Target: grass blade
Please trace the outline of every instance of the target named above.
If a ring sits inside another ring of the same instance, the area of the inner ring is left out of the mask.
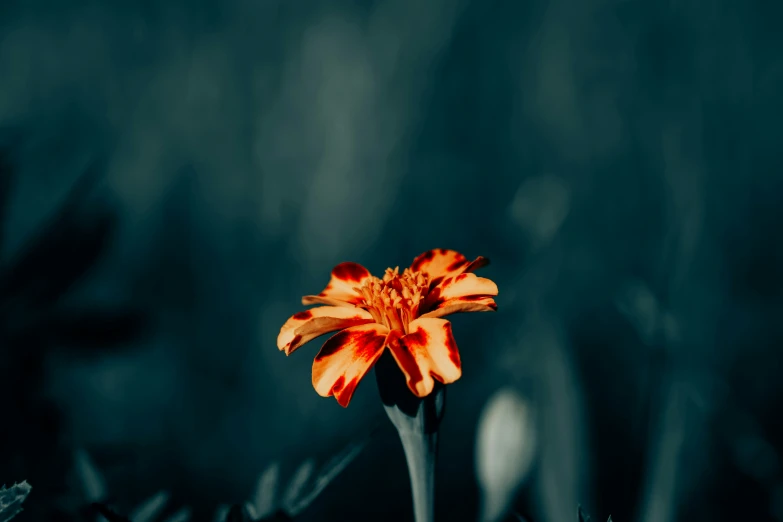
[[[89,503],[96,503],[105,500],[107,491],[105,479],[89,455],[88,452],[82,449],[78,449],[74,453],[75,468],[81,484],[85,500]]]
[[[328,462],[322,469],[319,475],[314,482],[313,489],[307,494],[298,499],[294,504],[288,507],[288,515],[294,518],[311,504],[326,487],[359,455],[378,430],[381,424],[379,422],[364,439],[357,443],[351,444]]]
[[[314,472],[315,466],[313,459],[308,459],[299,467],[290,482],[283,497],[283,505],[286,509],[296,504],[297,499],[301,496],[305,486]]]
[[[254,512],[254,516],[258,518],[264,518],[273,512],[275,507],[275,499],[277,487],[279,480],[280,467],[278,462],[274,462],[261,474],[258,480],[255,494],[251,502]]]
[[[165,508],[171,495],[166,491],[161,491],[144,502],[140,505],[131,513],[130,518],[132,522],[154,522]]]
[[[230,510],[230,505],[219,505],[216,509],[215,513],[213,517],[213,522],[224,522]]]

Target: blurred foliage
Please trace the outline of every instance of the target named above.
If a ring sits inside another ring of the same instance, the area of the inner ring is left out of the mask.
[[[273,463],[260,474],[253,499],[245,503],[217,507],[214,520],[220,522],[246,521],[251,522],[281,522],[294,519],[308,507],[323,491],[361,452],[378,430],[375,426],[366,436],[351,444],[317,469],[313,460],[308,460],[301,464],[287,484],[279,484],[279,463]],[[94,520],[97,514],[108,522],[188,522],[191,517],[190,507],[184,507],[173,513],[163,516],[168,507],[170,495],[164,491],[159,492],[129,511],[130,515],[123,515],[106,502],[114,497],[108,494],[106,479],[83,449],[75,453],[75,466],[80,482],[81,497],[76,491],[71,493],[71,508],[58,513],[62,520],[77,521]]]
[[[9,260],[0,260],[0,346],[3,350],[0,368],[0,394],[11,399],[5,403],[3,428],[0,432],[0,447],[14,449],[0,452],[0,470],[5,474],[25,473],[35,484],[42,497],[55,497],[62,492],[68,449],[60,446],[60,438],[64,430],[59,410],[44,394],[48,354],[62,350],[72,356],[87,357],[103,355],[107,349],[126,345],[138,339],[143,332],[146,321],[141,311],[130,308],[111,308],[99,303],[83,305],[68,302],[68,294],[93,269],[107,249],[116,224],[116,214],[107,207],[85,202],[102,169],[96,164],[79,179],[61,206],[36,235],[29,239],[19,252]],[[0,241],[4,227],[3,218],[8,206],[15,178],[12,152],[6,143],[0,143]]]
[[[21,484],[15,484],[8,489],[4,486],[0,487],[0,522],[8,522],[23,510],[22,505],[32,489],[30,485],[24,480]]]

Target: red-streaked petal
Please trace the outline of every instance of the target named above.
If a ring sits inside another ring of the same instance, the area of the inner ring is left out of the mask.
[[[440,302],[467,296],[494,296],[498,295],[498,287],[491,279],[479,277],[472,273],[463,273],[455,276],[450,276],[446,278],[434,289],[430,295],[440,303]]]
[[[463,273],[469,273],[488,265],[490,263],[489,259],[479,255],[474,261],[468,261],[466,257],[460,253],[452,250],[442,249],[435,249],[426,252],[415,258],[410,268],[414,271],[421,271],[428,274],[430,282],[430,288],[433,288],[441,283],[445,278]]]
[[[485,312],[497,310],[497,305],[492,297],[480,296],[466,296],[441,302],[432,310],[419,317],[425,318],[432,317],[430,318],[441,317],[455,313],[464,312]]]
[[[490,259],[482,256],[478,256],[475,260],[471,262],[464,268],[463,272],[468,273],[473,272],[490,264]]]
[[[302,297],[302,304],[306,305],[313,304],[324,304],[338,306],[354,306],[361,303],[364,298],[353,288],[360,287],[368,280],[372,277],[370,273],[366,268],[359,264],[351,262],[344,262],[336,266],[332,271],[330,281],[324,290],[319,294],[315,296],[310,295]]]
[[[435,379],[444,384],[452,383],[461,377],[461,363],[456,343],[453,336],[450,321],[438,318],[420,318],[411,322],[409,326],[409,333],[399,338],[398,342],[390,342],[389,347],[398,365],[405,375],[409,389],[418,397],[424,397],[433,391]]]
[[[294,315],[285,322],[280,331],[277,341],[278,349],[289,355],[299,347],[321,335],[338,330],[372,322],[373,318],[370,313],[363,309],[343,306],[322,306],[302,311]]]
[[[434,249],[423,253],[416,257],[409,268],[414,272],[419,271],[426,273],[431,280],[459,271],[460,271],[470,264],[466,257],[462,254],[453,250],[443,249]]]
[[[341,406],[347,407],[359,382],[374,364],[383,352],[389,329],[382,325],[374,323],[351,327],[337,333],[324,344],[314,361],[312,369],[312,379],[313,385],[318,394],[324,397],[334,396]]]

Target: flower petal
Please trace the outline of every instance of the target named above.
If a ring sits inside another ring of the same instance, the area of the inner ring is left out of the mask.
[[[478,256],[476,259],[468,264],[462,272],[469,273],[473,272],[490,264],[490,259],[482,256]]]
[[[426,252],[416,257],[411,265],[411,270],[425,272],[429,276],[431,289],[439,284],[447,277],[475,271],[489,264],[489,259],[479,255],[473,262],[469,261],[465,256],[458,252],[452,250],[442,249],[435,249]]]
[[[414,272],[419,271],[426,273],[429,277],[432,280],[460,270],[467,266],[469,262],[466,257],[462,254],[453,250],[443,249],[434,249],[423,253],[416,257],[409,268]]]
[[[324,397],[328,397],[334,395],[340,405],[344,407],[348,405],[359,382],[374,364],[383,352],[389,329],[382,325],[375,323],[371,323],[352,327],[337,333],[324,344],[314,361],[312,369],[312,379],[313,385],[318,394]]]
[[[491,280],[487,278],[479,277],[471,273],[463,273],[455,276],[451,276],[444,279],[433,292],[438,301],[443,301],[462,297],[479,295],[484,296],[494,296],[498,295],[498,289],[496,284]]]
[[[465,296],[440,302],[435,308],[428,312],[421,315],[420,317],[425,318],[432,317],[430,318],[441,317],[455,313],[464,312],[484,312],[497,310],[497,305],[492,297],[479,295],[477,296]]]
[[[411,322],[409,326],[409,333],[401,337],[395,342],[389,343],[389,347],[398,365],[405,375],[409,389],[418,397],[424,397],[433,391],[434,379],[445,384],[452,383],[461,377],[461,365],[460,358],[455,340],[453,336],[450,321],[438,318],[420,318]]]
[[[354,326],[373,322],[372,314],[363,309],[344,306],[322,306],[302,311],[294,315],[285,322],[281,329],[277,339],[278,349],[289,355],[299,347],[319,336],[324,334]]]
[[[324,304],[338,306],[354,306],[362,302],[363,298],[354,288],[360,287],[368,280],[372,277],[370,273],[366,268],[359,264],[351,262],[345,262],[337,265],[331,272],[331,278],[325,289],[319,294],[315,296],[309,295],[302,298],[303,305],[316,304]]]

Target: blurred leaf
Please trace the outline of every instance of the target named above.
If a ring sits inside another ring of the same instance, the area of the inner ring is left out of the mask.
[[[22,483],[16,484],[9,488],[3,486],[0,490],[0,522],[7,522],[16,516],[23,510],[22,505],[32,489],[30,485],[24,480]]]
[[[512,389],[503,389],[496,392],[487,402],[480,416],[476,445],[476,472],[482,496],[481,520],[489,522],[503,519],[511,507],[515,496],[531,469],[535,453],[535,430],[533,426],[533,415],[527,401]]]
[[[295,505],[297,499],[301,496],[305,486],[312,475],[315,468],[314,462],[312,459],[308,459],[297,469],[286,490],[283,500],[283,505],[287,507]]]
[[[153,522],[162,512],[169,500],[170,494],[166,491],[161,491],[144,502],[131,513],[130,518],[132,522]]]
[[[56,301],[94,265],[106,249],[110,236],[116,225],[116,219],[113,213],[104,209],[90,213],[90,218],[82,212],[83,204],[99,173],[94,164],[75,184],[62,207],[43,229],[29,242],[0,280],[0,295],[27,298],[31,304]]]
[[[74,459],[76,471],[81,483],[85,499],[90,503],[100,502],[106,498],[106,484],[101,472],[95,465],[89,455],[85,450],[79,449],[74,452]]]
[[[275,497],[277,486],[279,479],[279,463],[275,462],[268,466],[264,472],[259,477],[256,487],[256,491],[252,501],[252,505],[255,512],[254,515],[260,518],[267,516],[273,512],[275,507]]]
[[[53,224],[45,230],[30,243],[11,267],[3,275],[0,285],[0,294],[25,299],[33,305],[48,302],[55,302],[88,272],[104,252],[108,242],[108,238],[115,225],[114,218],[108,214],[104,214],[88,224],[62,221]]]
[[[535,501],[539,506],[542,520],[554,521],[569,520],[573,515],[573,508],[586,493],[584,481],[589,469],[589,461],[586,457],[587,436],[584,428],[586,416],[582,378],[577,369],[574,353],[563,333],[565,327],[558,321],[547,317],[533,315],[524,328],[525,333],[519,344],[537,345],[540,355],[536,362],[537,377],[535,382],[538,414],[536,421],[538,434],[536,480],[539,493]]]
[[[244,506],[251,520],[256,520],[260,518],[257,514],[255,508],[253,504],[249,502],[244,502]]]
[[[658,410],[660,418],[656,420],[655,438],[649,446],[649,453],[647,461],[640,517],[641,522],[666,522],[673,519],[678,503],[678,488],[682,486],[684,449],[687,435],[686,421],[689,415],[686,386],[669,376],[661,386],[661,400]]]
[[[318,476],[314,482],[312,490],[300,498],[294,503],[286,507],[289,516],[296,517],[314,501],[318,496],[361,452],[366,446],[371,439],[378,431],[380,423],[375,425],[365,437],[358,442],[349,445],[337,455],[331,459],[320,471]]]
[[[140,310],[126,309],[102,309],[97,307],[92,309],[72,310],[62,311],[45,321],[42,327],[47,333],[51,339],[59,344],[66,345],[72,350],[91,350],[104,347],[120,345],[137,340],[143,333],[148,324],[147,319]]]
[[[226,505],[219,505],[216,509],[213,519],[213,522],[224,522],[230,510],[230,506]]]
[[[92,506],[94,510],[108,522],[132,522],[129,518],[119,514],[110,508],[106,505],[101,503],[93,503]]]

